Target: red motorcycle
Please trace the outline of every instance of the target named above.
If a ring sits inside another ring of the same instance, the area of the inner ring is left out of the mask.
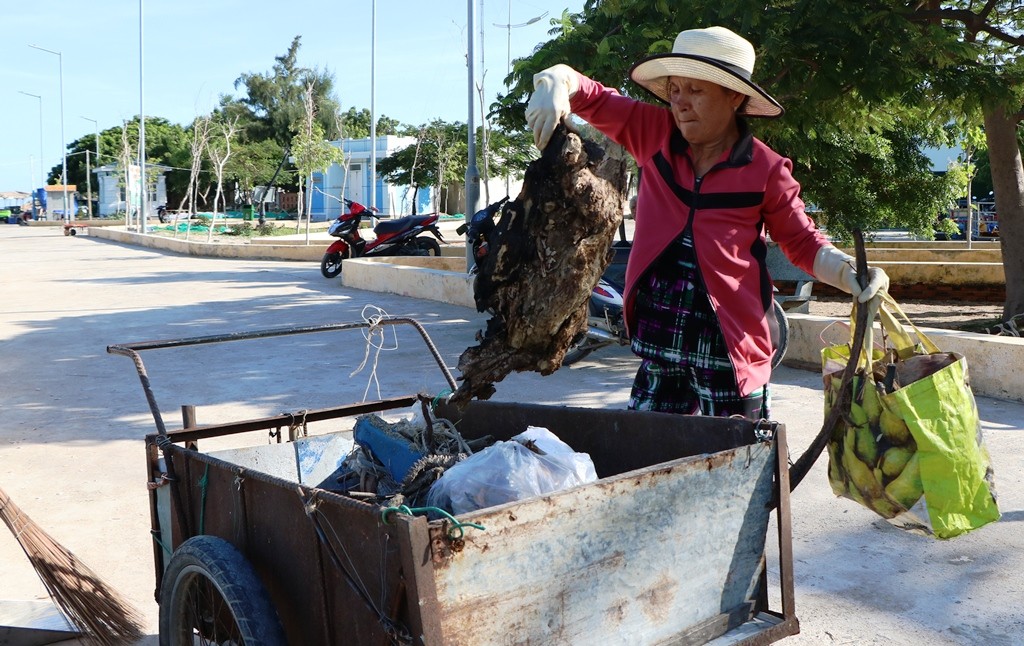
[[[407,216],[394,220],[380,221],[372,228],[377,238],[370,240],[363,239],[360,233],[360,224],[364,216],[377,219],[371,210],[359,203],[343,199],[348,211],[340,215],[328,228],[328,234],[338,238],[326,251],[321,261],[321,272],[325,278],[334,278],[342,272],[342,260],[349,258],[380,256],[441,256],[441,250],[438,241],[445,241],[436,225],[438,218],[437,214]],[[433,234],[437,239],[419,235],[426,232]]]

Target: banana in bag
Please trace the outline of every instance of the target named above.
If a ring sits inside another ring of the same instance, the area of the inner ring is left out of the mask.
[[[983,442],[980,419],[969,381],[966,358],[956,353],[942,351],[908,319],[893,299],[886,294],[879,311],[886,348],[873,350],[869,370],[867,354],[862,352],[851,386],[850,410],[839,418],[828,443],[829,481],[835,495],[850,498],[879,514],[898,528],[946,539],[971,531],[999,518],[989,457]],[[840,401],[841,375],[850,359],[850,344],[828,346],[822,351],[825,415]],[[893,314],[899,314],[917,336],[917,344]]]

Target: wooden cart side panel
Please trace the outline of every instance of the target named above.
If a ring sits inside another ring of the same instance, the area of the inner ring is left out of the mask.
[[[181,451],[177,462],[187,464],[190,477],[184,494],[196,514],[192,521],[196,529],[231,542],[251,562],[272,599],[290,644],[390,644],[380,614],[391,616],[401,605],[395,599],[404,593],[400,578],[399,527],[382,523],[379,508],[321,491],[313,507],[330,549],[319,538],[296,485],[256,472],[248,471],[201,454]],[[353,574],[351,583],[334,564],[329,551],[333,550],[346,570]],[[205,474],[205,486],[199,483]]]
[[[666,463],[560,493],[478,512],[462,518],[485,525],[486,531],[467,530],[465,548],[459,553],[434,553],[437,594],[446,645],[511,644],[547,644],[551,645],[669,643],[710,619],[736,610],[752,600],[761,572],[775,467],[775,444],[757,444],[715,454]]]
[[[678,415],[663,413],[550,406],[504,402],[474,401],[462,412],[451,406],[439,406],[438,414],[455,421],[458,429],[467,439],[490,435],[504,441],[524,431],[528,425],[545,427],[576,450],[589,454],[600,477],[606,477],[685,457],[717,452],[754,443],[753,423],[746,419]]]

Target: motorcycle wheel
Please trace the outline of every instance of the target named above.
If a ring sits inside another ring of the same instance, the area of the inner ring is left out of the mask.
[[[595,351],[609,344],[607,342],[597,341],[585,335],[578,341],[572,342],[563,359],[562,364],[564,366],[572,365],[582,360]]]
[[[425,255],[432,256],[440,256],[441,252],[440,245],[435,239],[423,236],[415,238],[414,242],[416,247],[421,252],[425,252]]]
[[[779,302],[773,299],[773,312],[778,323],[779,337],[775,345],[775,351],[771,363],[771,368],[774,369],[782,362],[788,347],[790,327],[789,322],[784,310]]]
[[[321,266],[321,273],[326,278],[334,278],[341,274],[342,268],[342,261],[350,256],[347,251],[341,252],[325,253],[322,259]]]

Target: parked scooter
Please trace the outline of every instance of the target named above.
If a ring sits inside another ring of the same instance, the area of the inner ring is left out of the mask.
[[[588,326],[586,332],[581,334],[572,342],[563,359],[563,365],[571,365],[580,361],[595,351],[611,345],[628,345],[630,341],[625,327],[623,314],[625,286],[625,271],[632,243],[626,240],[625,228],[623,224],[619,230],[619,239],[612,244],[612,259],[594,288],[588,306]],[[467,244],[471,245],[474,259],[478,262],[490,251],[491,233],[495,226],[495,218],[508,198],[508,196],[474,214],[469,223],[461,225],[456,231],[460,234],[467,233]],[[789,324],[782,306],[773,298],[773,311],[777,325],[773,326],[773,346],[776,350],[772,362],[773,369],[781,362],[788,346]]]
[[[363,239],[360,233],[360,223],[364,217],[377,218],[374,214],[377,210],[347,199],[342,199],[348,210],[340,215],[328,228],[328,234],[339,239],[329,246],[322,259],[321,272],[325,278],[334,278],[342,272],[342,260],[349,258],[380,256],[441,256],[439,241],[445,241],[436,225],[438,218],[437,214],[407,216],[394,220],[380,221],[372,228],[377,238],[370,240]],[[436,239],[426,236],[421,233],[431,233]]]
[[[588,330],[572,343],[563,360],[563,365],[572,365],[597,350],[610,345],[628,345],[630,341],[625,327],[623,314],[625,286],[625,272],[631,245],[625,238],[624,228],[620,227],[620,239],[612,244],[613,258],[593,291],[589,304]],[[775,350],[771,365],[773,369],[780,364],[788,347],[789,323],[781,304],[773,298],[772,308],[776,324],[772,330],[772,343]]]

